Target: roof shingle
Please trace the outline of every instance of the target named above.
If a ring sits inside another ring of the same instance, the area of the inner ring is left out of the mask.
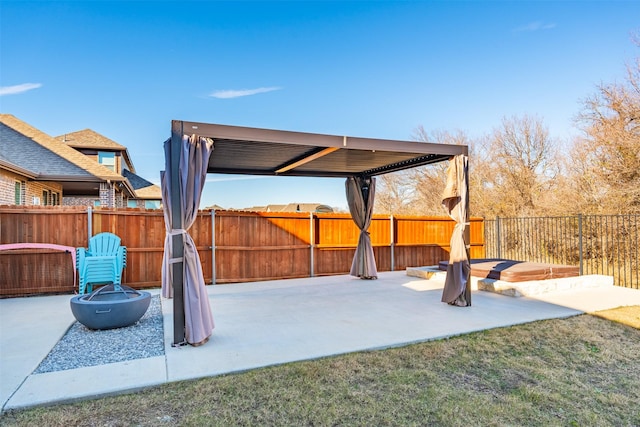
[[[140,199],[161,199],[161,188],[128,170],[123,170],[123,176],[128,179],[135,192],[136,197]]]
[[[55,137],[58,140],[71,147],[78,148],[106,149],[113,150],[125,150],[127,148],[106,137],[90,129],[85,129],[83,130],[69,133]]]
[[[92,160],[76,150],[57,140],[9,114],[0,114],[0,122],[3,126],[2,143],[2,153],[8,156],[13,153],[7,160],[27,169],[49,175],[74,175],[79,177],[86,174],[105,180],[122,181],[124,177]],[[24,144],[30,144],[35,144],[26,151]],[[20,152],[20,159],[15,159],[16,150]]]

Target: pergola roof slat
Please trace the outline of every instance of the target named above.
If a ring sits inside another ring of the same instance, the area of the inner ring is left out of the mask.
[[[174,121],[174,125],[182,129],[185,134],[193,134],[214,139],[214,150],[209,160],[208,173],[323,177],[344,177],[362,175],[373,176],[443,161],[457,154],[467,154],[468,150],[467,146],[342,136],[264,129],[204,123]]]

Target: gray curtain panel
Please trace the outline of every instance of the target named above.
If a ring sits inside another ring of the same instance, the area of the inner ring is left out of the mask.
[[[468,283],[470,264],[466,244],[464,239],[465,229],[468,224],[467,209],[467,199],[468,185],[467,181],[468,171],[468,156],[458,155],[450,160],[446,187],[442,199],[443,206],[449,215],[456,223],[451,237],[450,248],[450,255],[442,297],[442,301],[452,305],[463,306],[471,306],[470,284]]]
[[[194,242],[187,230],[192,226],[196,218],[205,181],[208,162],[213,148],[213,139],[193,136],[183,136],[181,145],[179,177],[172,177],[169,170],[162,172],[162,188],[165,223],[167,234],[165,241],[165,250],[163,258],[162,281],[162,295],[166,298],[173,298],[170,261],[172,241],[172,235],[182,234],[184,243],[183,267],[185,318],[185,338],[188,343],[196,345],[206,342],[214,329],[214,323],[199,256]],[[179,179],[180,185],[182,230],[171,230],[171,208],[170,191],[172,179]],[[170,139],[165,144],[165,157],[167,158]]]
[[[345,181],[347,201],[352,218],[360,230],[360,234],[358,243],[351,266],[350,275],[366,279],[377,279],[377,269],[373,249],[368,231],[371,221],[375,196],[375,177],[350,177]]]

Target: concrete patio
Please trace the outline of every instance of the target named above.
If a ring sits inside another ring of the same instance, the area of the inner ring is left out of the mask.
[[[174,381],[212,376],[262,367],[359,351],[388,348],[481,330],[546,319],[567,317],[582,313],[629,305],[640,305],[640,291],[616,287],[599,287],[552,292],[532,297],[517,298],[481,291],[473,291],[473,306],[464,309],[440,303],[443,283],[440,276],[428,279],[408,276],[405,271],[380,273],[378,280],[364,281],[347,275],[212,286],[207,287],[216,324],[216,328],[209,342],[201,347],[172,347],[172,300],[162,300],[166,355],[98,366],[38,374],[32,373],[75,320],[69,308],[70,295],[0,299],[0,400],[3,411],[41,405],[48,405],[127,392]]]

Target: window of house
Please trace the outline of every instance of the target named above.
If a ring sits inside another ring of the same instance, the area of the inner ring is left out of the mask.
[[[95,200],[93,203],[94,207],[100,207],[101,205],[101,204],[100,200]]]
[[[24,181],[16,181],[15,184],[15,196],[14,200],[16,205],[25,205],[26,203],[26,182]]]
[[[15,184],[15,204],[18,205],[24,204],[22,202],[23,199],[22,196],[23,193],[22,190],[22,184],[20,181],[16,181]]]
[[[47,190],[43,190],[42,195],[42,197],[43,205],[47,206],[51,204],[51,192]]]
[[[59,193],[55,192],[53,193],[52,194],[52,205],[53,205],[57,206],[61,204],[60,203]]]
[[[130,208],[137,208],[137,201],[135,200],[127,200],[127,207]]]
[[[115,153],[113,152],[105,152],[102,151],[98,152],[98,162],[102,165],[106,167],[115,172],[115,164],[116,166],[115,157]]]
[[[146,200],[145,203],[145,209],[160,209],[160,201],[148,200]]]

